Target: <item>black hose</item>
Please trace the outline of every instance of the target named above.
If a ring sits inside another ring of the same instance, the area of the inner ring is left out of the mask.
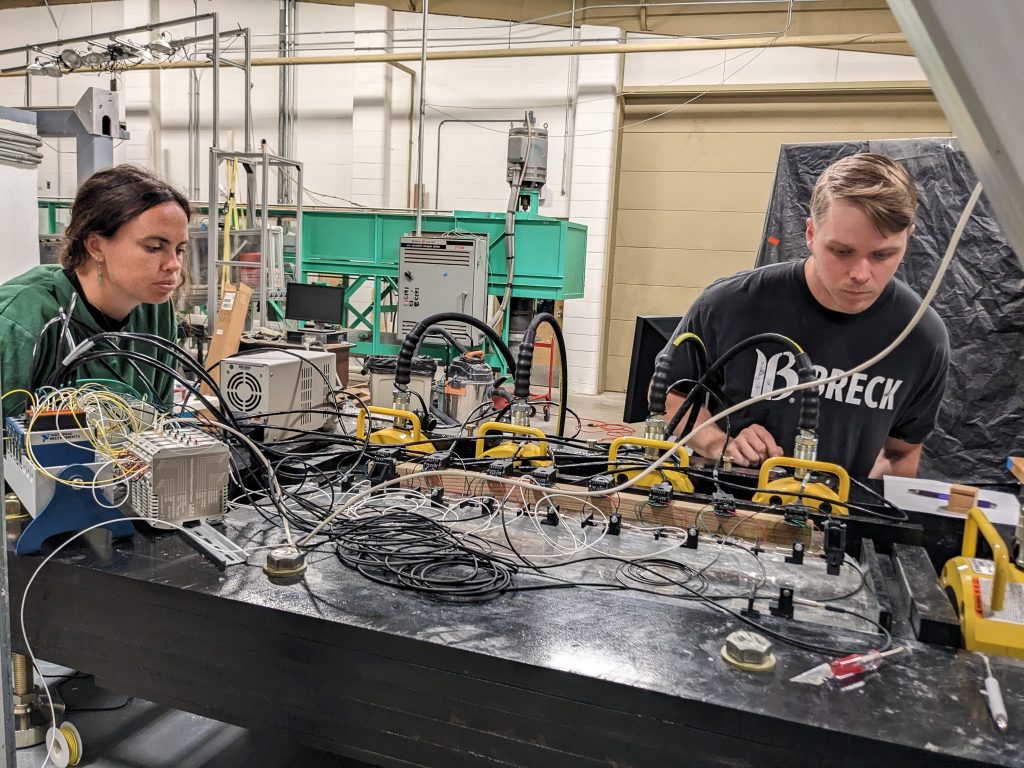
[[[404,339],[397,358],[395,383],[398,388],[405,389],[411,381],[411,365],[414,354],[427,330],[433,325],[448,321],[456,321],[465,323],[483,332],[495,346],[505,360],[509,372],[514,373],[516,369],[515,361],[508,347],[502,340],[500,335],[485,323],[471,316],[456,312],[444,312],[430,316],[419,322]]]
[[[558,357],[560,369],[558,373],[558,437],[565,435],[565,415],[568,404],[568,365],[565,356],[565,340],[562,334],[562,327],[558,325],[558,319],[549,312],[538,312],[529,323],[519,343],[519,356],[516,361],[515,374],[515,399],[528,400],[530,375],[534,366],[534,341],[537,337],[537,330],[547,322],[555,334],[555,339],[558,344]]]
[[[514,394],[516,399],[529,400],[535,335],[540,325],[546,323],[552,328],[558,345],[560,362],[558,435],[563,437],[566,417],[568,383],[566,351],[562,330],[556,318],[550,313],[542,312],[535,315],[525,331],[519,346],[517,364],[515,374],[515,385]]]
[[[809,357],[800,346],[786,336],[774,333],[765,333],[752,336],[736,344],[717,359],[698,382],[704,385],[712,382],[724,365],[741,352],[758,343],[765,342],[776,343],[786,347],[794,353],[798,372],[798,381],[802,384],[816,379],[816,375]],[[801,391],[801,412],[799,429],[817,432],[819,400],[817,389],[812,387]],[[694,387],[684,402],[673,416],[666,429],[666,434],[673,434],[683,416],[694,406],[696,394],[700,391],[700,387]]]
[[[680,345],[689,342],[697,349],[697,369],[694,378],[701,380],[708,364],[706,348],[701,340],[695,333],[685,333],[669,341],[656,358],[649,395],[649,413],[653,416],[666,414],[666,400],[672,373],[672,360],[678,348],[677,341]]]
[[[440,422],[448,426],[460,426],[460,422],[452,418],[446,413],[442,409],[432,406],[430,410],[431,414]]]
[[[429,328],[425,331],[421,340],[426,338],[427,336],[436,335],[440,336],[445,339],[448,343],[457,350],[460,355],[464,354],[469,350],[460,342],[444,327],[435,325]]]

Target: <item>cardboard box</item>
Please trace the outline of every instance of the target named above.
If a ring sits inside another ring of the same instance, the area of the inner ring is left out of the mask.
[[[210,342],[205,364],[207,370],[223,359],[238,352],[240,340],[243,332],[252,294],[252,288],[244,283],[227,284],[222,287],[220,306],[217,312],[213,337]],[[211,371],[212,378],[219,384],[219,367]],[[208,386],[203,384],[202,390],[206,394],[212,394]]]

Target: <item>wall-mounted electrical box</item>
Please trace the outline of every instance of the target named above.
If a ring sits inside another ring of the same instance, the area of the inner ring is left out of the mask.
[[[421,319],[442,312],[460,312],[482,320],[487,320],[487,269],[489,248],[487,236],[467,233],[451,234],[424,233],[420,235],[407,235],[400,238],[398,288],[398,327],[400,337],[405,337]],[[483,338],[480,332],[461,323],[441,323],[452,335],[473,345],[479,344]]]

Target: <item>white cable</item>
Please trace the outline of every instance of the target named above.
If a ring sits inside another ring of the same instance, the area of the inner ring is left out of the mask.
[[[219,422],[188,417],[168,419],[168,422],[189,424],[196,423],[205,426],[214,426],[220,429],[230,432],[243,441],[250,448],[252,453],[262,462],[267,471],[268,477],[268,485],[279,503],[284,506],[283,494],[272,466],[269,461],[256,444],[247,436],[239,430]],[[286,541],[292,547],[296,547],[287,518],[281,513],[282,526]]]
[[[701,430],[736,412],[756,403],[813,387],[818,387],[847,378],[877,363],[898,347],[915,328],[929,307],[951,262],[968,221],[982,192],[980,182],[974,189],[964,208],[930,286],[917,311],[900,334],[878,354],[849,370],[828,377],[773,390],[741,402],[722,411],[698,425],[688,434],[682,437],[669,449],[657,459],[636,475],[615,487],[600,491],[561,489],[564,495],[578,497],[608,496],[628,489],[668,461]],[[380,490],[397,484],[409,478],[448,477],[471,478],[529,489],[537,487],[514,479],[456,470],[438,470],[416,473],[381,483],[375,488]],[[307,543],[344,510],[344,506],[325,519],[300,541],[300,546]],[[369,493],[356,495],[349,503]]]
[[[151,523],[150,518],[142,517],[125,517],[120,516],[93,525],[75,533],[49,553],[36,568],[28,580],[23,591],[19,611],[19,618],[21,625],[21,632],[26,652],[34,669],[40,674],[40,678],[49,706],[52,725],[57,728],[57,722],[53,699],[45,678],[38,665],[27,636],[27,632],[25,624],[25,608],[29,591],[41,570],[48,564],[50,560],[76,539],[91,531],[109,524],[124,521],[135,521]],[[192,532],[176,523],[161,521],[166,525],[181,532],[194,539],[201,545],[206,546],[204,542],[197,537]],[[55,742],[51,742],[40,768],[44,768],[51,760],[52,749]]]

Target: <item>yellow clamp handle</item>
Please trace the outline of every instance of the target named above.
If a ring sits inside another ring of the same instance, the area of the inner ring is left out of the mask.
[[[777,466],[805,469],[811,471],[830,474],[838,478],[839,486],[837,494],[840,502],[845,502],[849,500],[850,480],[849,475],[843,467],[832,463],[799,459],[788,457],[771,457],[761,464],[758,480],[758,488],[767,488],[771,470]]]
[[[477,431],[478,438],[476,442],[476,457],[481,458],[486,451],[484,436],[489,433],[494,432],[520,435],[539,439],[538,446],[544,455],[548,453],[548,446],[545,433],[536,428],[497,422],[484,422]]]
[[[391,416],[395,418],[407,419],[411,424],[412,442],[419,442],[422,438],[421,423],[419,417],[413,412],[404,410],[370,405],[367,410],[374,415]],[[363,438],[365,433],[366,411],[360,410],[357,416],[356,434],[359,438]]]
[[[1010,568],[1009,555],[1006,545],[990,521],[978,507],[973,507],[969,512],[965,524],[962,548],[962,555],[967,558],[976,557],[979,531],[991,548],[994,562],[994,574],[991,597],[991,610],[996,611],[1002,610]]]
[[[609,449],[609,464],[613,464],[617,458],[620,446],[631,445],[656,448],[666,451],[672,448],[676,444],[671,441],[632,436],[624,436],[613,439]],[[689,455],[681,445],[675,455],[679,462],[680,467],[689,467]]]

